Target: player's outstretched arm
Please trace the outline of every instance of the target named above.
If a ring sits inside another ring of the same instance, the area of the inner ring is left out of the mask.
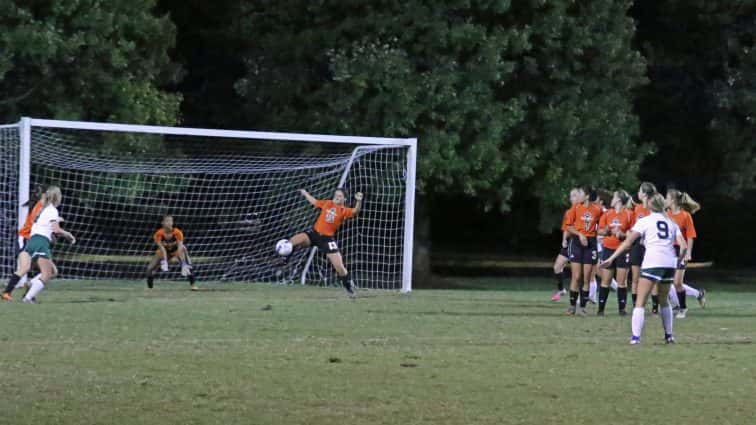
[[[357,192],[356,194],[355,192],[355,197],[356,203],[355,203],[353,215],[357,215],[360,212],[362,204],[363,197],[363,193],[359,192]]]
[[[65,230],[60,227],[59,223],[55,222],[54,222],[52,226],[53,232],[54,234],[58,234],[62,236],[68,240],[71,244],[75,244],[76,242],[76,238],[69,232]]]
[[[311,195],[304,189],[299,189],[300,193],[304,196],[311,205],[316,206],[318,200]]]

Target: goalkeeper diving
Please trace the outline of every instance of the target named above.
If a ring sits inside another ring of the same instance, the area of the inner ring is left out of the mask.
[[[153,234],[153,239],[157,247],[154,255],[147,267],[147,288],[153,288],[155,274],[159,268],[163,272],[169,271],[169,262],[180,262],[182,276],[187,277],[192,291],[198,290],[195,281],[195,277],[189,255],[188,250],[184,244],[184,234],[180,229],[174,226],[174,218],[170,215],[164,215],[162,222],[162,227]]]
[[[318,200],[303,189],[299,190],[301,194],[314,208],[321,210],[317,220],[312,228],[296,234],[289,239],[293,247],[314,245],[324,253],[334,268],[344,288],[351,297],[356,297],[355,285],[346,268],[335,237],[337,231],[344,221],[357,215],[361,210],[363,194],[358,191],[355,195],[355,205],[353,209],[346,206],[346,191],[337,187],[331,200]]]

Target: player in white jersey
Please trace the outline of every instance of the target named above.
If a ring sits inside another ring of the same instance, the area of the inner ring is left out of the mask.
[[[15,285],[30,269],[33,261],[36,260],[41,273],[31,281],[31,286],[22,301],[26,303],[35,303],[35,298],[55,276],[56,268],[52,260],[52,252],[50,247],[53,234],[61,235],[73,244],[76,240],[72,234],[62,229],[59,224],[62,220],[59,215],[57,208],[60,204],[62,199],[60,188],[50,185],[45,194],[44,204],[31,229],[31,237],[22,252],[18,255],[16,272],[10,277],[8,286]],[[10,297],[4,299],[11,300]]]
[[[676,240],[683,257],[688,245],[683,237],[676,223],[665,214],[665,200],[661,195],[655,194],[646,201],[651,214],[638,220],[628,234],[625,240],[614,254],[601,263],[602,268],[608,266],[621,255],[631,248],[634,242],[640,238],[644,241],[645,249],[637,291],[637,299],[632,317],[632,329],[631,344],[639,344],[644,323],[645,309],[647,298],[653,287],[657,287],[660,297],[660,314],[665,335],[665,342],[674,343],[672,310],[668,301],[668,295],[678,263],[677,256],[674,246]]]

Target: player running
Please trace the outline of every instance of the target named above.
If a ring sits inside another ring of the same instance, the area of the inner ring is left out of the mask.
[[[562,233],[561,249],[554,262],[553,269],[557,282],[557,291],[552,295],[551,300],[554,301],[559,301],[562,295],[567,294],[564,286],[565,270],[569,261],[568,254],[568,247],[570,236],[566,229],[567,225],[567,219],[570,215],[574,206],[577,202],[577,197],[578,189],[573,187],[569,194],[570,208],[565,211],[563,218],[561,227]]]
[[[35,304],[36,297],[57,274],[57,269],[52,260],[51,244],[54,233],[62,236],[73,244],[77,241],[72,234],[62,229],[59,224],[62,220],[57,209],[62,200],[62,194],[60,188],[51,185],[45,193],[42,201],[42,207],[38,214],[34,217],[31,229],[31,236],[23,249],[18,255],[16,272],[10,278],[2,299],[11,300],[8,289],[15,288],[19,281],[30,271],[33,261],[36,261],[41,273],[32,279],[30,288],[22,299],[23,303]]]
[[[599,235],[603,235],[603,246],[602,259],[605,260],[612,256],[626,236],[634,221],[633,212],[626,207],[630,199],[630,195],[624,190],[614,192],[611,202],[612,209],[605,212],[602,216],[599,223]],[[603,316],[610,289],[610,285],[616,271],[618,310],[621,316],[626,315],[627,275],[630,262],[630,253],[628,252],[619,256],[614,262],[610,263],[601,270],[601,286],[599,292],[599,305],[597,314]]]
[[[595,198],[595,192],[589,188],[583,188],[578,191],[578,202],[567,219],[567,231],[572,235],[569,246],[569,257],[571,264],[572,277],[570,287],[570,306],[567,311],[568,316],[577,314],[583,316],[587,314],[585,310],[588,301],[590,280],[592,271],[597,259],[597,253],[596,228],[602,213],[600,207],[593,202],[591,198]],[[580,294],[580,311],[576,308],[578,296]]]
[[[36,192],[24,206],[35,205],[27,216],[24,224],[18,232],[19,240],[19,253],[23,251],[28,241],[31,237],[31,230],[35,220],[41,211],[44,205],[45,191],[42,186],[38,186]],[[3,300],[12,301],[11,294],[14,289],[25,286],[28,281],[28,275],[24,274],[15,286],[11,287],[10,286],[6,287],[1,296]],[[40,273],[35,277],[41,277]],[[53,273],[57,275],[57,270]],[[36,201],[32,200],[34,199],[39,199]]]
[[[313,227],[303,232],[295,234],[290,240],[293,247],[314,245],[324,253],[334,268],[343,286],[351,298],[356,296],[354,283],[345,266],[337,243],[335,239],[335,234],[344,220],[352,218],[359,213],[362,205],[363,194],[358,191],[355,195],[356,202],[354,208],[345,207],[346,197],[344,189],[336,188],[332,200],[318,200],[303,189],[299,189],[301,193],[312,206],[321,210],[319,217]]]
[[[685,257],[687,249],[687,243],[675,222],[665,215],[666,206],[664,198],[659,194],[654,194],[646,199],[647,205],[651,213],[635,223],[625,240],[616,251],[601,264],[602,269],[608,267],[629,249],[636,240],[643,238],[646,250],[642,261],[641,274],[637,289],[638,296],[633,310],[632,321],[632,335],[629,343],[633,345],[640,343],[645,317],[645,304],[652,287],[657,286],[660,297],[660,314],[664,331],[666,343],[674,343],[672,310],[668,301],[668,293],[675,274],[677,263],[677,254],[674,248],[675,240],[680,247],[680,255]]]
[[[667,214],[679,227],[683,237],[686,240],[688,248],[685,253],[684,257],[680,255],[674,281],[675,290],[679,308],[676,318],[681,319],[686,317],[687,311],[686,295],[687,293],[683,283],[687,264],[692,258],[692,251],[694,240],[697,236],[696,229],[691,215],[700,210],[700,205],[695,201],[686,193],[673,189],[669,189],[666,196],[667,208]],[[700,291],[698,298],[703,307],[705,304],[705,291]],[[678,245],[674,246],[679,254],[680,249]]]
[[[162,227],[153,234],[153,239],[157,247],[155,254],[151,260],[147,267],[147,287],[153,289],[154,277],[158,267],[164,272],[169,271],[169,261],[179,261],[181,265],[181,272],[182,276],[187,277],[192,291],[198,290],[195,283],[195,279],[188,250],[184,244],[184,234],[180,229],[174,226],[174,218],[170,215],[165,215],[162,221]]]

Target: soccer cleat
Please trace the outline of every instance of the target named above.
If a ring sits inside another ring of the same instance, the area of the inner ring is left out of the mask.
[[[350,298],[354,298],[356,297],[355,286],[354,282],[351,280],[349,281],[348,281],[344,288],[348,294]]]
[[[652,314],[657,315],[659,313],[658,306],[657,304],[657,306],[653,306],[652,309]]]
[[[601,310],[600,310],[598,311],[597,311],[596,315],[599,316],[605,316],[605,312]]]
[[[567,295],[567,293],[568,293],[566,289],[563,289],[559,291],[559,294],[562,296]]]
[[[567,308],[566,314],[570,316],[574,316],[576,313],[576,308],[575,306],[571,306]]]
[[[555,302],[560,301],[561,298],[561,294],[559,290],[552,295],[551,300]]]
[[[706,306],[706,299],[705,295],[706,293],[705,289],[701,289],[699,292],[699,297],[698,295],[697,299],[701,308],[705,308]]]
[[[665,334],[665,343],[668,344],[673,344],[676,342],[674,336],[671,334]]]
[[[587,316],[588,313],[587,313],[586,309],[581,307],[581,308],[578,309],[576,313],[578,316],[583,317]]]
[[[632,336],[629,342],[630,345],[636,345],[640,344],[640,337]]]
[[[681,308],[678,312],[675,317],[677,319],[682,319],[686,318],[687,310],[689,309],[685,308],[686,309]]]
[[[34,299],[29,299],[25,297],[22,299],[22,303],[27,304],[37,304],[36,300]]]
[[[627,316],[627,311],[623,309],[624,310],[619,310],[618,314],[620,315],[618,316]]]
[[[194,284],[190,284],[190,290],[193,291],[199,291],[199,288]]]
[[[588,303],[593,304],[597,304],[598,302],[598,301],[596,297],[590,298],[589,296]]]
[[[10,295],[9,293],[3,292],[1,298],[5,301],[13,301],[13,299]]]

